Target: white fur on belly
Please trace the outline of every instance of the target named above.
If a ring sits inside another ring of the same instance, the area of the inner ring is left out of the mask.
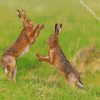
[[[29,51],[29,47],[31,46],[27,46],[20,55],[20,57],[21,57]]]

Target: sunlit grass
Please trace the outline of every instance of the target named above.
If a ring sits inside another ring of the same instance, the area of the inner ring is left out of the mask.
[[[79,0],[40,0],[7,0],[0,0],[0,57],[6,48],[7,49],[14,41],[15,41],[19,34],[22,29],[22,24],[20,20],[17,16],[16,13],[16,9],[25,9],[27,14],[32,20],[35,23],[43,23],[45,24],[45,28],[41,33],[35,44],[33,44],[32,49],[31,47],[30,52],[18,60],[17,64],[18,70],[17,77],[17,81],[16,83],[12,83],[12,82],[8,80],[8,78],[4,76],[3,68],[0,68],[0,100],[67,100],[99,100],[100,98],[100,74],[99,72],[92,74],[91,71],[91,67],[89,72],[84,73],[86,74],[81,74],[82,80],[86,89],[83,91],[75,89],[74,89],[68,85],[68,84],[58,71],[50,65],[45,63],[39,63],[35,55],[38,51],[39,52],[45,55],[48,53],[48,47],[46,43],[47,39],[51,33],[52,34],[53,34],[54,28],[54,24],[58,22],[63,24],[63,28],[61,34],[59,34],[59,38],[60,44],[65,54],[70,61],[79,49],[92,44],[96,43],[99,49],[100,47],[100,23],[89,13],[80,5]]]

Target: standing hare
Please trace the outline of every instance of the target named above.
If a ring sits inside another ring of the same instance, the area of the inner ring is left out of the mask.
[[[16,41],[10,48],[5,51],[1,59],[1,62],[5,69],[5,73],[11,80],[15,81],[16,79],[16,74],[17,70],[16,65],[17,59],[29,51],[29,49],[31,46],[36,40],[40,32],[44,27],[43,23],[42,25],[37,24],[39,25],[33,25],[30,19],[28,18],[23,10],[22,11],[18,10],[17,9],[17,13],[19,17],[22,21],[23,25],[23,29],[20,34]]]
[[[62,50],[59,45],[58,36],[59,33],[62,27],[62,24],[58,25],[60,24],[56,24],[55,27],[55,31],[54,35],[50,36],[48,40],[49,50],[48,56],[43,56],[39,54],[36,54],[37,58],[38,56],[39,61],[44,61],[48,62],[60,70],[60,71],[65,77],[68,81],[70,85],[80,87],[78,88],[83,88],[83,85],[80,79],[80,75],[78,73],[72,66],[65,56]]]

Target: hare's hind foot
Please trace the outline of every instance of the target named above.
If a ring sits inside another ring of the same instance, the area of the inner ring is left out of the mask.
[[[8,80],[14,80],[15,82],[16,72],[17,72],[16,69],[16,59],[13,57],[9,55],[5,55],[2,60],[2,62],[4,66],[4,71],[5,75],[10,79]]]

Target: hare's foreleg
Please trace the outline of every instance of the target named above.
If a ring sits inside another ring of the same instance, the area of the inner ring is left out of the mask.
[[[49,56],[43,56],[39,54],[36,54],[37,58],[38,56],[39,61],[43,61],[50,62],[50,60]]]
[[[36,25],[33,27],[33,34],[30,35],[30,40],[32,40],[32,42],[34,43],[36,40],[40,32],[44,28],[44,24],[41,25],[39,25],[40,24]],[[32,38],[32,39],[31,38]]]

